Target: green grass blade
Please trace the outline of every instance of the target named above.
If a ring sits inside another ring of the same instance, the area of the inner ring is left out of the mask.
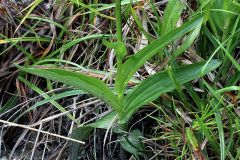
[[[215,137],[211,135],[213,135],[213,134],[207,125],[203,120],[203,119],[198,116],[198,114],[196,114],[196,119],[198,123],[200,128],[201,128],[202,132],[207,138],[209,142],[210,142],[214,149],[218,149],[218,147],[216,143]]]
[[[58,55],[58,54],[62,54],[66,52],[69,49],[75,45],[83,41],[91,39],[103,38],[104,37],[108,37],[111,35],[101,34],[92,34],[94,35],[90,35],[76,39],[73,40],[65,44],[64,45],[53,52],[46,56],[46,58],[51,58]],[[1,45],[1,40],[0,43]]]
[[[132,114],[139,108],[143,105],[148,103],[154,100],[160,96],[162,94],[171,91],[175,89],[175,86],[168,74],[167,71],[163,71],[152,76],[142,82],[125,97],[124,105],[124,109],[126,110],[127,115],[125,116],[125,120],[126,120],[131,117]],[[202,67],[205,66],[206,61],[205,61],[203,62],[202,62],[177,68],[172,70],[175,72],[176,81],[177,79],[180,84],[183,84],[190,81],[198,78],[202,76]],[[220,61],[216,60],[211,60],[207,65],[203,73],[205,74],[217,68],[221,63]]]
[[[236,85],[240,78],[240,72],[237,72],[236,74],[231,77],[226,86],[229,86]]]
[[[50,102],[53,101],[63,98],[76,95],[86,94],[87,93],[81,90],[70,90],[72,91],[68,91],[54,95],[50,97],[46,98],[43,100],[38,102],[29,108],[24,112],[27,112],[33,110],[40,106]]]
[[[226,55],[230,60],[233,64],[238,70],[240,73],[240,66],[238,62],[237,63],[237,59],[236,61],[233,56],[232,56],[230,52],[229,54],[229,51],[225,49],[225,48],[221,42],[219,42],[219,40],[215,38],[216,41],[223,50],[224,51]]]
[[[110,3],[112,4],[100,4],[103,6],[101,7],[96,8],[96,11],[102,11],[114,8],[116,4],[114,3]],[[139,2],[143,0],[122,0],[121,2],[121,6],[129,4],[134,4]],[[82,15],[88,14],[92,13],[92,11],[89,11],[82,13]]]
[[[218,90],[214,92],[217,93],[215,94],[221,93],[235,91],[240,91],[240,86],[229,86],[231,87],[226,87]]]
[[[36,0],[32,2],[29,6],[30,8],[26,15],[24,16],[20,23],[17,27],[15,31],[16,32],[21,26],[27,18],[31,13],[43,0]]]
[[[81,7],[89,9],[90,11],[102,17],[107,18],[113,20],[114,20],[116,19],[110,16],[108,16],[99,12],[98,10],[93,8],[89,5],[87,5],[83,3],[78,0],[71,0],[71,1],[79,6],[81,6]]]
[[[6,103],[6,104],[0,107],[0,114],[2,114],[7,111],[14,107],[17,103],[18,101],[18,97],[16,96],[12,96]]]
[[[224,0],[216,0],[218,1],[214,1],[213,6],[212,4],[211,8],[216,10],[220,10],[220,12],[215,12],[211,13],[212,18],[214,22],[218,27],[220,29],[223,31],[225,30],[228,24],[226,24],[230,21],[228,20],[231,19],[231,15],[223,12],[223,10],[227,10],[232,9],[228,7],[232,6],[231,4],[231,0],[228,1]]]
[[[201,24],[197,25],[195,30],[190,33],[187,37],[187,38],[184,42],[173,54],[173,59],[177,58],[177,57],[186,51],[193,43],[198,36],[201,29]]]
[[[136,24],[140,30],[144,35],[150,42],[154,40],[153,39],[147,31],[145,31],[145,30],[140,19],[138,17],[134,8],[130,6],[131,8],[130,7],[131,14]]]
[[[86,70],[86,68],[84,68],[84,67],[73,62],[67,60],[57,59],[52,58],[50,59],[46,59],[40,60],[33,64],[35,65],[33,66],[42,64],[46,63],[47,65],[47,62],[49,66],[50,63],[49,62],[61,63],[68,64],[69,64],[79,69],[80,70]]]
[[[44,18],[40,17],[42,18],[35,16],[28,16],[27,19],[31,19],[40,21],[41,22],[46,22],[50,24],[54,25],[58,27],[68,34],[71,35],[73,34],[64,26],[60,24],[49,19]]]
[[[46,42],[50,42],[51,40],[50,38],[36,37],[20,37],[18,38],[12,38],[0,39],[0,44],[3,44],[17,42],[33,42],[37,41]]]
[[[44,97],[46,99],[50,97],[43,91],[31,82],[28,81],[24,78],[19,76],[18,79],[24,83],[36,92]],[[50,100],[50,103],[54,106],[59,110],[62,112],[66,112],[67,110],[58,103],[56,101],[52,100]],[[76,122],[75,118],[69,113],[65,114],[72,120]],[[24,113],[20,114],[22,115],[26,113],[25,111]]]
[[[226,146],[225,145],[225,141],[223,127],[223,123],[221,119],[221,116],[219,111],[216,111],[214,115],[215,115],[215,119],[217,124],[219,135],[220,144],[220,148],[221,154],[220,153],[221,157],[221,160],[225,160],[225,156],[226,154],[225,150]]]
[[[186,135],[186,139],[187,141],[194,151],[197,151],[199,146],[196,138],[191,128],[187,127],[185,130]]]

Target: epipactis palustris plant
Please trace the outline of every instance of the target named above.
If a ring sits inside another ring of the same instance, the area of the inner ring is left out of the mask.
[[[85,91],[99,98],[111,107],[116,112],[119,125],[120,124],[126,124],[135,112],[144,105],[158,98],[162,94],[171,91],[175,89],[175,84],[172,79],[167,70],[155,74],[147,78],[131,90],[128,94],[124,94],[124,92],[130,79],[143,64],[171,42],[183,36],[188,33],[190,36],[198,30],[204,21],[204,16],[199,14],[181,26],[165,34],[160,38],[155,40],[135,54],[130,56],[124,61],[123,60],[127,52],[125,44],[122,42],[121,23],[121,17],[119,8],[121,8],[120,1],[116,1],[116,6],[117,42],[109,42],[105,40],[103,42],[108,48],[114,48],[117,59],[117,73],[115,81],[115,92],[110,89],[104,82],[96,78],[90,77],[86,75],[69,70],[57,68],[58,67],[43,67],[39,66],[29,67],[18,67],[23,71],[52,80],[65,83],[65,84],[70,85]],[[182,84],[198,78],[209,72],[211,72],[219,66],[221,62],[217,60],[210,60],[171,69],[177,81]],[[183,48],[181,47],[176,52]]]
[[[103,128],[107,129],[110,121],[117,119],[119,129],[126,130],[128,122],[136,111],[138,111],[140,107],[153,101],[158,98],[162,94],[173,90],[178,86],[175,84],[181,85],[190,81],[198,78],[216,69],[221,63],[219,60],[213,60],[213,59],[175,68],[170,68],[150,76],[140,83],[129,92],[125,93],[129,81],[139,68],[144,65],[144,63],[156,54],[162,54],[163,49],[170,43],[186,35],[186,38],[184,42],[173,54],[171,59],[175,58],[185,51],[191,45],[198,35],[202,25],[206,21],[207,17],[202,14],[195,16],[178,28],[170,30],[165,28],[166,33],[162,33],[161,37],[153,41],[135,54],[125,58],[127,51],[126,47],[122,39],[121,0],[116,0],[115,8],[116,24],[116,32],[117,42],[110,42],[103,39],[103,44],[110,48],[114,48],[117,61],[117,72],[114,86],[114,90],[110,89],[104,82],[98,79],[73,71],[56,67],[32,66],[25,67],[17,66],[22,71],[46,78],[51,80],[60,82],[77,88],[87,92],[99,98],[112,108],[113,112],[109,113],[109,118],[105,118],[104,123],[99,123],[101,119],[94,124],[87,125],[88,127],[97,128]],[[81,132],[82,137],[87,136],[91,129],[85,127]],[[163,26],[168,26],[173,20],[167,16]],[[77,147],[73,147],[74,153],[77,153]],[[175,17],[175,23],[179,19]],[[169,1],[172,3],[174,3],[174,1]],[[171,5],[174,7],[177,5]],[[168,6],[166,10],[168,11]]]

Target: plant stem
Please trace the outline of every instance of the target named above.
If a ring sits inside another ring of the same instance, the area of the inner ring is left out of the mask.
[[[116,1],[115,11],[116,23],[116,27],[117,41],[122,42],[122,24],[121,9],[121,0],[116,0],[115,3]]]
[[[116,3],[115,10],[116,26],[116,30],[117,40],[118,42],[122,42],[122,24],[121,9],[121,0],[117,0],[115,1]],[[121,58],[117,58],[117,71],[119,77],[121,74],[122,59]],[[121,101],[122,101],[123,95],[124,94],[120,92],[119,94],[118,92],[118,97],[120,100]]]
[[[122,38],[122,25],[121,8],[121,0],[116,0],[115,3],[116,3],[115,8],[116,27],[116,30],[117,42],[121,42],[123,41]],[[122,76],[122,56],[121,58],[117,58],[117,76]],[[123,90],[119,90],[117,94],[118,94],[118,98],[121,104],[123,101]],[[126,122],[125,124],[119,124],[121,129],[124,130],[126,130],[127,126]],[[119,116],[120,121],[123,117],[125,115],[121,113],[120,118]],[[121,78],[116,78],[119,79]]]

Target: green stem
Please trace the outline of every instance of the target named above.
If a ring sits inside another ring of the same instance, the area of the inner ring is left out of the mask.
[[[122,73],[122,68],[121,70],[122,66],[122,59],[118,58],[117,59],[117,76],[121,76],[122,75],[121,71]],[[118,97],[120,101],[121,103],[123,99],[123,90],[118,90]],[[120,77],[117,78],[120,79]]]
[[[115,3],[116,1],[115,11],[116,23],[116,27],[117,41],[122,42],[122,24],[121,9],[121,0],[116,0]]]
[[[116,26],[116,30],[117,40],[118,42],[122,42],[122,24],[121,9],[121,0],[117,0],[115,1],[116,3],[115,10]],[[120,76],[122,71],[121,70],[122,66],[121,68],[122,64],[122,58],[117,58],[117,74],[118,72],[117,76]],[[118,94],[118,99],[119,97],[120,101],[122,101],[123,95],[122,91],[121,90]]]
[[[122,25],[121,8],[121,0],[117,0],[115,1],[116,3],[115,10],[116,26],[116,30],[117,42],[123,42],[122,37]],[[122,79],[118,76],[122,76],[122,57],[123,59],[122,55],[118,55],[117,58],[117,79],[119,80]],[[124,91],[121,89],[119,89],[117,95],[118,93],[118,98],[122,106],[124,95]],[[119,125],[122,130],[126,130],[127,126],[127,124],[125,123],[123,124],[119,124]],[[119,121],[120,120],[124,118],[124,113],[120,113],[119,117]]]

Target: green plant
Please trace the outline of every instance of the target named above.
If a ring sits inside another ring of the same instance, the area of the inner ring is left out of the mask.
[[[126,131],[128,123],[135,112],[139,110],[139,108],[157,99],[160,95],[173,90],[177,88],[181,85],[190,81],[198,78],[216,69],[221,63],[220,61],[216,60],[203,61],[198,63],[174,68],[169,68],[151,76],[139,84],[128,93],[125,93],[127,85],[130,79],[139,68],[148,60],[156,54],[162,54],[161,50],[162,50],[170,43],[182,37],[187,33],[190,37],[173,55],[174,58],[182,53],[184,49],[189,47],[196,37],[203,23],[206,19],[204,14],[197,15],[177,29],[166,30],[162,31],[162,34],[160,38],[153,41],[147,46],[135,54],[125,59],[126,51],[126,45],[122,42],[121,23],[121,4],[120,0],[116,0],[115,14],[116,12],[117,41],[112,43],[104,40],[103,43],[108,47],[114,49],[117,57],[117,72],[114,91],[109,88],[105,83],[98,79],[87,76],[83,74],[68,70],[60,69],[56,67],[48,67],[40,66],[24,67],[18,66],[19,69],[25,72],[40,76],[52,80],[62,82],[66,84],[85,91],[103,100],[108,105],[115,110],[105,117],[95,123],[84,126],[82,126],[74,131],[73,137],[80,139],[86,138],[93,128],[102,128],[109,129],[109,123],[117,121],[117,126],[113,129],[118,133],[123,133],[122,130]],[[133,147],[131,143],[136,144],[129,140],[129,143],[121,144],[128,148]],[[135,149],[129,149],[130,152],[137,155],[139,151]],[[129,136],[125,139],[132,139],[137,140]],[[136,136],[139,136],[139,132],[135,131]],[[72,150],[78,150],[75,145]],[[76,134],[80,132],[83,134]]]

